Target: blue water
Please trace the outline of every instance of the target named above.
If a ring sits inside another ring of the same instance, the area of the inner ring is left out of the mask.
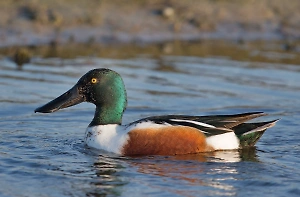
[[[300,105],[300,66],[285,63],[242,61],[233,60],[229,57],[199,57],[184,55],[179,56],[163,55],[156,57],[146,54],[136,54],[135,57],[118,59],[99,57],[79,57],[72,59],[33,57],[32,62],[21,69],[17,69],[15,64],[3,57],[0,63],[0,197],[43,196],[204,196],[300,196],[300,139],[299,135]],[[281,119],[276,126],[268,130],[253,149],[245,150],[175,156],[126,157],[86,147],[83,142],[85,129],[93,117],[94,108],[92,104],[85,103],[51,114],[34,114],[34,109],[60,95],[74,85],[80,76],[92,68],[110,68],[120,73],[126,85],[128,97],[128,106],[123,119],[124,124],[150,115],[173,114],[206,115],[213,114],[228,114],[255,111],[263,111],[271,114],[259,120]]]

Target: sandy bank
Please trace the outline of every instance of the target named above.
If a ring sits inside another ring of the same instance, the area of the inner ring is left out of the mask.
[[[258,40],[279,39],[292,40],[300,38],[300,1],[294,0],[285,1],[277,0],[246,0],[242,1],[236,0],[229,1],[221,0],[207,0],[197,1],[189,0],[183,1],[167,0],[163,1],[155,0],[131,0],[125,1],[119,0],[111,1],[105,0],[101,1],[95,0],[84,1],[76,0],[54,0],[50,1],[34,0],[7,0],[0,2],[0,47],[27,45],[41,45],[51,43],[82,43],[135,42],[139,43],[150,42],[158,42],[172,40],[228,39],[243,40]]]

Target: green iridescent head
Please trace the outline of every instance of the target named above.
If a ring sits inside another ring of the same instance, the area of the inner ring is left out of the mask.
[[[51,101],[43,106],[36,109],[35,112],[45,113],[49,113],[78,104],[82,102],[88,102],[92,103],[96,105],[96,109],[94,117],[92,121],[89,126],[101,125],[110,124],[121,124],[122,116],[127,104],[127,97],[125,87],[122,79],[120,75],[114,71],[107,69],[95,69],[90,71],[81,77],[74,87],[73,87],[68,91],[57,98]]]

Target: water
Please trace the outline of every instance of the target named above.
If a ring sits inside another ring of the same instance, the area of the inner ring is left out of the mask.
[[[127,57],[91,56],[81,56],[70,58],[34,56],[31,63],[20,69],[6,58],[0,60],[0,195],[4,197],[43,196],[212,196],[300,196],[300,172],[300,137],[298,128],[300,116],[300,66],[292,63],[300,60],[297,52],[279,52],[267,47],[264,51],[245,49],[250,59],[239,53],[234,56],[227,53],[197,56],[190,51],[179,54],[169,54],[154,55],[145,51],[136,52]],[[84,132],[93,116],[94,105],[88,103],[82,104],[51,114],[34,114],[34,109],[63,93],[75,84],[79,77],[89,70],[97,67],[107,67],[120,73],[124,79],[128,95],[128,107],[123,120],[124,124],[149,115],[174,114],[205,115],[212,114],[228,114],[255,111],[265,111],[271,115],[260,120],[281,119],[276,126],[268,130],[253,149],[246,150],[175,156],[125,157],[86,147],[83,142]],[[259,53],[260,58],[255,59]]]

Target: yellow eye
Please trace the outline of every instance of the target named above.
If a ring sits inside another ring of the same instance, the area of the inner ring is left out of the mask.
[[[91,83],[95,84],[97,81],[97,79],[96,78],[92,78],[91,81]]]

